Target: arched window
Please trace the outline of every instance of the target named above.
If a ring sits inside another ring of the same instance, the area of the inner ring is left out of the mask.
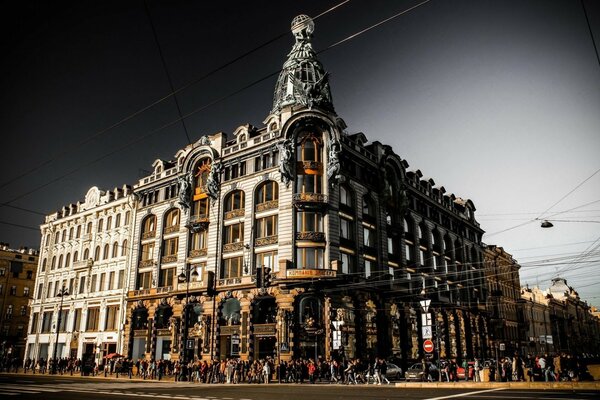
[[[78,225],[77,228],[76,233],[76,237],[78,240],[81,236],[81,225]]]
[[[375,204],[373,200],[369,195],[363,197],[363,216],[372,217],[374,218],[376,215]]]
[[[192,212],[192,217],[203,219],[208,217],[209,209],[209,200],[206,187],[208,177],[212,167],[210,159],[203,159],[196,164],[194,176],[194,186]]]
[[[113,244],[112,251],[112,258],[114,258],[118,257],[118,242],[114,242]]]
[[[130,220],[130,211],[126,211],[125,215],[125,219],[124,224],[127,225],[129,224]]]
[[[56,267],[56,258],[57,257],[53,256],[51,262],[51,270],[54,270]]]
[[[305,296],[300,299],[298,306],[298,321],[302,327],[303,326],[313,328],[321,326],[322,305],[319,299],[315,297],[311,296]]]
[[[92,222],[90,222],[87,224],[86,233],[88,234],[92,232]]]
[[[156,230],[156,216],[154,215],[149,215],[143,220],[142,227],[142,240],[145,239],[149,238],[154,237],[156,233],[155,228]]]
[[[62,230],[62,235],[61,242],[65,242],[66,240],[66,235],[67,233],[66,228],[63,232]]]
[[[323,146],[321,138],[309,131],[299,135],[299,141],[297,142],[296,155],[297,159],[296,170],[297,177],[296,188],[296,193],[322,193],[322,177],[323,173],[322,156],[322,150]]]
[[[63,267],[63,255],[60,255],[58,261],[58,263],[57,268],[59,269]]]
[[[57,231],[55,234],[55,243],[60,243],[60,232]]]
[[[265,297],[257,300],[254,305],[253,309],[253,313],[252,320],[253,324],[262,324],[275,323],[276,321],[277,309],[276,302],[274,297]]]
[[[100,254],[101,250],[100,246],[97,246],[94,253],[94,261],[99,261],[100,259]]]
[[[98,233],[103,231],[103,219],[98,220],[97,231]]]
[[[132,315],[132,324],[134,330],[140,330],[148,328],[148,311],[145,307],[141,307],[133,310]]]
[[[278,200],[278,196],[279,192],[277,182],[273,181],[267,181],[262,183],[257,187],[256,192],[256,198],[255,202],[257,205],[273,201]]]
[[[164,234],[175,232],[179,229],[179,218],[180,214],[179,209],[173,209],[166,213],[164,229]]]
[[[124,240],[122,246],[121,252],[121,256],[123,256],[127,255],[128,249],[128,241],[126,240]]]
[[[121,223],[121,215],[120,213],[116,215],[115,220],[115,228],[119,228]]]
[[[64,266],[67,268],[69,268],[71,260],[70,262],[70,253],[67,253],[66,257],[65,258],[65,262]]]
[[[45,272],[46,270],[47,263],[47,259],[45,257],[42,261],[42,265],[41,272]]]
[[[223,303],[222,307],[220,325],[239,325],[241,318],[241,306],[239,300],[236,298],[229,298]]]
[[[83,259],[81,260],[88,260],[89,258],[89,250],[87,247],[85,250],[84,248]]]
[[[237,210],[244,209],[244,203],[245,197],[244,192],[240,190],[236,190],[227,195],[225,199],[225,212],[231,212]]]
[[[110,248],[109,244],[105,244],[103,254],[103,260],[105,260],[109,258],[109,254]]]
[[[74,229],[72,226],[69,230],[69,237],[68,235],[69,240],[72,240],[74,237]]]
[[[78,255],[79,255],[78,251],[75,251],[73,257],[73,262],[78,262],[79,260]]]
[[[112,228],[112,216],[109,216],[107,220],[107,224],[106,228],[107,230],[111,230]]]

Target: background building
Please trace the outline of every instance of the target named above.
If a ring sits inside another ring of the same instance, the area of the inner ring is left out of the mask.
[[[521,267],[512,256],[501,247],[493,245],[487,245],[484,252],[485,260],[485,274],[489,292],[488,304],[491,325],[490,334],[494,341],[494,347],[498,347],[500,355],[511,355],[525,347],[528,341],[527,339],[528,323],[523,314],[524,310],[522,306],[519,272]]]
[[[41,227],[42,234],[39,270],[35,283],[35,291],[31,306],[31,315],[26,356],[35,360],[52,358],[56,351],[57,358],[72,357],[101,362],[104,355],[120,351],[124,301],[126,292],[127,258],[130,253],[132,213],[130,209],[131,197],[130,187],[124,187],[104,192],[93,186],[87,193],[84,201],[64,207],[61,211],[47,216],[45,222]],[[68,294],[60,297],[63,288]],[[60,306],[62,300],[62,312]]]
[[[528,329],[527,334],[528,344],[522,348],[523,355],[530,353],[534,354],[555,353],[556,349],[553,336],[552,322],[550,316],[549,299],[546,292],[537,287],[531,288],[527,287],[521,289],[522,304],[524,320]]]
[[[25,353],[25,345],[26,331],[29,319],[29,310],[28,303],[33,293],[38,259],[38,252],[32,249],[23,248],[14,251],[7,243],[0,243],[0,364],[15,358],[22,360]]]

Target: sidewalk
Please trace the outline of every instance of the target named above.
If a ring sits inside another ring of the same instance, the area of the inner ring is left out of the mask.
[[[543,390],[596,390],[600,391],[600,381],[586,382],[473,382],[398,382],[394,383],[395,387],[408,388],[459,388],[463,389],[467,388],[478,389],[503,388],[518,389]]]

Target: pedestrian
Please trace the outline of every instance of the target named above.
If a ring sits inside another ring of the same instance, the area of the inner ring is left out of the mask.
[[[265,360],[263,365],[262,370],[264,382],[266,384],[268,384],[270,379],[271,371],[270,366],[268,360]]]

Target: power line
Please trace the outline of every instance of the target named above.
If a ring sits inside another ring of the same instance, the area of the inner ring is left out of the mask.
[[[48,159],[24,172],[0,184],[1,189],[37,171],[64,156],[70,154],[75,150],[87,144],[108,132],[118,127],[167,100],[179,93],[195,85],[209,77],[254,53],[255,52],[275,42],[290,33],[286,31],[240,55],[222,64],[214,69],[160,98],[130,114],[107,127],[96,132],[89,137],[71,146],[66,146],[53,157]],[[317,15],[313,20],[321,17],[349,2],[351,0],[345,0]],[[1,207],[7,204],[0,204]]]
[[[106,158],[161,131],[210,107],[234,96],[280,73],[282,70],[281,68],[238,89],[212,101],[176,119],[148,132],[141,136],[116,149],[111,151],[73,169],[62,175],[50,180],[45,183],[7,201],[0,204],[0,206],[4,206],[42,189],[75,173],[82,169]],[[347,41],[350,37],[354,38],[376,26],[380,26],[383,22],[380,22],[349,36],[344,40],[339,41],[319,52],[321,53],[337,46]],[[405,13],[409,10],[413,10],[417,7],[432,0],[428,0],[410,8],[406,11],[397,14],[392,17],[384,20],[386,22]]]
[[[39,226],[38,228],[37,228],[29,226],[12,223],[4,221],[0,221],[0,224],[7,225],[15,227],[17,227],[25,229],[34,230],[39,232],[40,230]]]

